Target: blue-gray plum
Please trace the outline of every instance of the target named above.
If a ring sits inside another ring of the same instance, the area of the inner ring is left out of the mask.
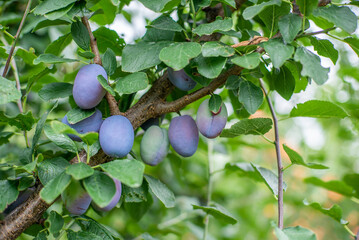
[[[2,212],[6,215],[10,213],[18,207],[28,199],[35,190],[35,188],[33,187],[20,192],[16,200],[8,206],[7,205],[6,209]]]
[[[99,139],[102,150],[108,155],[114,157],[123,157],[127,155],[131,151],[134,141],[134,132],[133,127],[130,121],[124,116],[116,115],[117,116],[112,116],[105,119],[102,124],[100,130],[99,135]]]
[[[146,131],[149,128],[154,125],[159,126],[160,124],[163,120],[165,116],[166,115],[161,115],[161,117],[151,118],[144,122],[141,126],[142,129]]]
[[[208,138],[214,138],[220,135],[226,124],[228,115],[227,110],[225,104],[222,104],[222,105],[217,113],[213,113],[209,108],[209,101],[210,100],[206,99],[201,104],[197,112],[197,116],[196,120],[198,128],[202,135],[203,135]]]
[[[106,92],[97,79],[97,75],[102,75],[107,81],[107,75],[105,69],[101,66],[97,64],[90,64],[81,68],[77,74],[74,82],[73,91],[73,96],[76,103],[80,108],[85,109],[89,109],[93,108],[98,105],[104,96]]]
[[[88,132],[99,132],[99,130],[101,126],[103,121],[102,118],[102,112],[97,109],[96,109],[94,114],[87,118],[81,121],[74,124],[70,124],[67,119],[67,113],[65,116],[62,120],[62,124],[63,123],[67,125],[76,130],[79,134],[84,134]],[[81,141],[81,139],[77,136],[73,134],[68,134],[69,137],[73,140],[77,141]]]
[[[188,157],[193,155],[196,151],[198,146],[199,139],[199,135],[197,126],[195,122],[191,116],[187,115],[182,115],[184,116],[179,116],[172,119],[169,126],[168,135],[170,143],[174,150],[179,154],[184,157]]]
[[[141,157],[144,162],[149,165],[154,166],[158,164],[163,161],[167,154],[169,149],[169,143],[167,131],[168,130],[160,128],[159,126],[153,125],[146,131],[142,139],[140,146],[140,151]]]
[[[174,71],[173,69],[169,67],[167,71],[168,73],[168,77],[172,84],[178,88],[179,89],[184,91],[188,91],[192,89],[196,86],[196,82],[189,76],[188,76],[186,72],[182,69],[178,71]]]
[[[120,181],[114,178],[112,178],[115,183],[116,187],[116,192],[111,201],[108,205],[102,208],[97,205],[97,204],[93,202],[92,205],[96,210],[101,211],[109,211],[113,209],[119,201],[121,197],[122,190],[121,183]]]
[[[66,208],[71,214],[76,215],[80,215],[84,214],[87,210],[92,200],[88,193],[86,191],[82,186],[80,182],[76,180],[72,180],[70,184],[66,189],[61,195]]]

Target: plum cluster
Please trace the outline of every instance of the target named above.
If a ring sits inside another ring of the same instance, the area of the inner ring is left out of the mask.
[[[196,152],[199,141],[199,132],[204,136],[208,138],[214,138],[218,136],[224,128],[227,120],[227,109],[223,103],[219,110],[216,114],[209,109],[209,99],[202,102],[197,112],[196,122],[190,115],[179,116],[172,118],[168,130],[160,127],[162,121],[164,116],[149,119],[141,126],[145,131],[140,146],[140,154],[144,163],[153,166],[158,165],[168,155],[170,144],[179,155],[185,157],[190,157]],[[99,141],[102,149],[107,155],[118,158],[124,157],[131,151],[134,141],[134,132],[132,124],[126,117],[118,115],[109,117],[103,120],[101,111],[95,108],[95,113],[89,117],[74,124],[69,123],[67,113],[61,121],[74,129],[80,134],[84,134],[90,132],[99,132]],[[91,64],[81,68],[75,79],[73,90],[73,96],[76,103],[81,109],[93,109],[99,104],[105,95],[105,91],[97,79],[97,75],[102,75],[107,81],[107,76],[106,72],[102,66],[95,64]],[[70,213],[76,215],[80,215],[86,212],[92,201],[92,199],[83,187],[81,181],[74,180],[62,195],[63,202]],[[196,82],[183,70],[175,71],[169,67],[168,72],[169,80],[178,88],[184,91],[188,91],[192,89],[196,86]],[[108,205],[102,208],[92,203],[93,208],[100,211],[109,211],[119,202],[121,195],[121,183],[119,180],[112,178],[116,186],[116,194]],[[76,141],[82,141],[78,136],[69,134],[70,138]]]

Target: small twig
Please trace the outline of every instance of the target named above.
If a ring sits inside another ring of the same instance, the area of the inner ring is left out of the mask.
[[[28,0],[28,2],[22,19],[18,28],[17,32],[15,36],[9,53],[4,69],[2,76],[3,77],[5,77],[7,74],[10,64],[12,56],[13,55],[17,40],[19,38],[20,34],[21,31],[28,13],[31,5],[32,0]]]
[[[94,61],[95,65],[96,64],[102,65],[102,63],[96,39],[93,34],[87,17],[82,17],[81,19],[83,24],[84,24],[88,31],[90,38],[90,44],[92,52],[95,54]],[[107,91],[105,97],[108,102],[110,110],[111,115],[122,115],[124,114],[120,112],[116,99],[108,92]]]
[[[278,228],[283,229],[283,170],[281,158],[280,147],[279,137],[278,124],[278,120],[271,101],[268,95],[263,82],[261,79],[259,79],[261,87],[263,90],[270,109],[274,124],[275,138],[275,146],[277,159],[278,177]]]
[[[359,240],[359,228],[358,231],[355,237],[355,240]]]
[[[296,39],[309,36],[320,34],[324,33],[328,33],[328,32],[333,30],[337,28],[335,27],[330,27],[332,28],[328,28],[320,31],[308,33],[304,33],[300,35],[295,38]]]

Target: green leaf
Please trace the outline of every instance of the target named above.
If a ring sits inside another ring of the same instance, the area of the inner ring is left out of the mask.
[[[148,85],[149,84],[148,79],[146,74],[142,72],[136,72],[121,78],[117,79],[115,89],[116,92],[120,94],[129,94],[137,92],[137,91],[145,89]]]
[[[294,92],[295,88],[295,83],[296,83],[295,79],[290,70],[290,69],[285,66],[282,66],[278,74],[277,75],[275,70],[273,75],[274,83],[274,88],[284,99],[289,100],[292,96]]]
[[[171,17],[163,15],[156,19],[149,27],[155,28],[160,30],[171,31],[180,32],[185,30],[177,23]]]
[[[15,182],[6,180],[0,180],[0,191],[2,194],[0,200],[0,212],[2,212],[6,207],[17,199],[19,193],[15,184]]]
[[[172,67],[175,71],[181,70],[182,69],[186,66],[187,66],[190,60],[191,59],[197,57],[201,52],[201,45],[197,43],[193,42],[177,42],[179,43],[174,43],[169,46],[164,48],[160,51],[159,58],[162,61],[168,66]]]
[[[62,19],[48,20],[50,19],[43,18],[44,20],[38,22],[34,28],[33,28],[32,32],[34,32],[40,29],[45,28],[50,26],[67,25],[71,23],[70,21]],[[70,34],[66,34],[65,36],[68,35]],[[69,6],[71,6],[70,4]]]
[[[69,5],[64,8],[59,9],[55,11],[50,12],[46,14],[45,15],[46,18],[50,20],[56,20],[63,17],[73,8],[74,4],[75,3],[73,3]]]
[[[38,175],[40,180],[43,185],[46,185],[49,181],[53,179],[63,172],[64,172],[66,168],[71,164],[63,158],[61,157],[57,157],[59,158],[47,159],[43,161],[38,164]]]
[[[60,37],[56,40],[49,44],[45,50],[45,53],[52,54],[57,56],[60,55],[63,50],[71,43],[72,39],[72,35],[69,33]]]
[[[136,160],[132,160],[125,159],[121,160],[115,160],[108,163],[102,164],[100,165],[103,170],[108,173],[113,177],[121,181],[122,183],[127,185],[131,187],[137,187],[141,186],[143,180],[144,168],[145,168],[143,163]]]
[[[53,142],[58,146],[68,151],[73,153],[77,153],[78,150],[76,144],[67,136],[63,134],[60,134],[53,129],[53,128],[48,125],[45,125],[44,130],[46,136]]]
[[[149,185],[149,187],[151,190],[157,197],[165,206],[167,208],[171,208],[175,206],[175,197],[173,192],[164,184],[159,180],[148,175],[146,175],[144,176]]]
[[[96,22],[98,25],[102,26],[107,24],[111,24],[113,23],[116,16],[116,13],[118,13],[118,7],[114,6],[112,3],[112,1],[106,0],[102,0],[98,1],[96,0],[97,4],[90,8],[92,9],[89,9],[93,12],[101,11],[100,14],[96,14],[92,15],[91,20],[92,21]]]
[[[221,2],[225,4],[234,8],[236,8],[236,4],[234,0],[219,0],[219,2]]]
[[[344,109],[343,109],[339,106],[331,102],[325,101],[315,100],[311,100],[304,103],[299,104],[294,108],[292,109],[290,113],[290,117],[305,117],[326,118],[335,117],[340,118],[344,118],[348,116]]]
[[[310,203],[306,201],[304,201],[304,204],[313,208],[330,217],[341,224],[344,225],[348,224],[348,221],[342,219],[342,211],[341,207],[335,204],[329,209],[327,208],[323,208],[320,204],[316,202]]]
[[[359,39],[351,37],[348,37],[343,40],[353,49],[355,53],[359,56]]]
[[[114,181],[107,175],[101,172],[97,171],[95,171],[91,176],[85,179],[84,179],[83,183],[86,190],[95,203],[101,208],[106,206],[110,203],[116,192],[116,187]]]
[[[301,226],[297,226],[295,227],[289,227],[282,230],[276,227],[275,231],[276,235],[278,238],[278,240],[315,240],[317,239],[315,234],[310,230],[305,228],[299,227]]]
[[[67,62],[75,62],[79,60],[74,59],[64,58],[53,55],[54,54],[44,53],[46,54],[41,54],[40,56],[35,59],[34,58],[33,64],[37,65],[38,64],[42,62],[48,64],[64,63]]]
[[[78,53],[77,51],[78,55],[87,59],[93,59],[95,56],[95,54],[89,51],[85,51],[85,52],[78,51]]]
[[[218,113],[220,109],[220,108],[222,105],[222,99],[220,95],[215,94],[211,95],[211,96],[209,100],[209,110],[213,112],[214,113]]]
[[[219,18],[214,21],[210,23],[205,23],[200,25],[196,28],[193,31],[193,33],[198,35],[200,36],[205,35],[209,35],[215,32],[222,31],[227,31],[231,30],[233,24],[231,18],[226,18],[222,20],[222,19]]]
[[[353,33],[357,28],[357,21],[358,21],[357,17],[350,9],[350,8],[345,6],[339,7],[333,4],[329,6],[331,7],[320,7],[316,9],[312,14],[316,17],[321,17],[336,25],[338,27],[349,33]]]
[[[123,49],[122,62],[122,70],[126,72],[136,72],[152,67],[161,63],[159,56],[160,52],[163,48],[168,46],[171,43],[167,41],[163,41],[161,42],[155,42],[157,43],[149,42],[141,42],[137,44],[133,45],[128,45]]]
[[[117,67],[116,55],[115,54],[109,47],[104,54],[102,60],[102,64],[108,75],[110,76],[115,73],[115,71]]]
[[[227,163],[225,167],[225,169],[232,170],[230,171],[235,171],[239,177],[247,177],[255,181],[260,182],[262,181],[262,178],[258,172],[254,169],[250,163],[242,162],[238,162],[240,163]]]
[[[304,16],[308,16],[312,14],[313,11],[317,8],[318,4],[318,0],[297,0],[296,3],[298,6],[300,11]]]
[[[275,174],[270,170],[256,165],[251,163],[252,167],[259,173],[262,179],[262,180],[272,192],[273,194],[277,196],[278,194],[278,178],[276,174]],[[283,182],[283,190],[286,191],[287,187],[286,183]]]
[[[242,135],[263,135],[269,131],[272,127],[273,123],[271,119],[269,118],[254,118],[250,119],[245,119],[241,120],[233,125],[232,125],[230,129],[224,129],[221,135],[219,136],[224,137],[231,138]]]
[[[147,201],[137,202],[125,202],[124,206],[125,208],[126,214],[127,212],[130,216],[132,218],[138,222],[149,209],[153,203],[153,199],[151,195],[151,194],[148,193],[147,196]]]
[[[351,174],[346,174],[343,179],[346,184],[350,186],[356,191],[356,195],[355,197],[359,199],[359,174],[355,173]]]
[[[301,17],[296,14],[294,14],[290,13],[290,14],[283,16],[279,19],[278,26],[281,34],[285,43],[291,43],[297,35],[298,33],[301,29],[302,21]]]
[[[56,211],[52,210],[49,215],[46,221],[45,220],[45,224],[48,224],[48,229],[51,234],[55,237],[58,237],[60,234],[60,230],[61,232],[63,225],[64,227],[64,220],[61,215],[59,215]]]
[[[89,50],[90,50],[90,37],[87,29],[84,24],[80,21],[76,21],[71,24],[71,34],[73,39],[79,47],[86,51]]]
[[[116,94],[114,89],[109,85],[107,81],[102,75],[98,75],[97,78],[102,87],[112,95],[115,96]]]
[[[265,50],[269,55],[275,68],[279,68],[283,65],[285,61],[292,57],[292,56],[294,52],[294,47],[290,45],[285,45],[281,40],[277,39],[270,39],[269,41],[265,42],[262,43],[263,46]]]
[[[64,98],[72,95],[72,93],[73,85],[69,83],[60,82],[56,82],[54,83],[50,83],[44,86],[39,92],[39,96],[45,101],[53,100],[55,99]]]
[[[234,55],[235,51],[232,47],[228,46],[229,45],[222,44],[219,42],[206,42],[202,47],[202,55],[205,57],[218,57],[220,56],[225,57],[229,57],[233,55]]]
[[[278,28],[278,22],[280,17],[286,15],[290,12],[291,7],[290,4],[289,4],[285,2],[281,2],[283,3],[279,6],[275,5],[272,5],[264,9],[259,15],[260,19],[264,22],[268,30],[270,30],[270,34],[271,36],[275,34],[277,32]]]
[[[318,39],[315,37],[311,37],[310,40],[313,46],[315,51],[317,51],[318,54],[325,57],[330,58],[334,65],[336,63],[338,59],[338,52],[334,47],[334,45],[328,40],[324,39]]]
[[[89,232],[82,231],[74,232],[73,230],[69,229],[65,231],[67,231],[67,236],[68,240],[90,240],[88,239],[95,240],[102,240],[104,239],[100,237],[93,233]]]
[[[9,102],[14,102],[20,99],[21,98],[21,94],[19,90],[16,88],[15,81],[11,81],[6,79],[6,78],[0,76],[0,104],[5,104]]]
[[[34,14],[37,15],[43,15],[50,12],[60,9],[64,8],[73,3],[77,1],[75,0],[45,0],[47,1],[42,1],[33,11]]]
[[[222,206],[217,203],[211,203],[210,206],[204,206],[192,205],[193,207],[193,209],[200,209],[207,213],[208,214],[212,215],[214,218],[223,220],[224,221],[227,223],[232,224],[236,224],[238,221],[229,211]]]
[[[263,94],[262,89],[251,82],[249,81],[242,81],[240,85],[239,92],[239,100],[250,114],[254,114],[261,105],[263,102]]]
[[[79,180],[86,178],[94,174],[94,169],[93,169],[89,166],[86,164],[82,162],[74,164],[73,164],[69,166],[66,168],[66,172],[67,174],[72,176],[74,179]]]
[[[105,226],[106,225],[101,224],[94,220],[86,216],[82,216],[76,219],[76,220],[81,223],[80,225],[82,230],[87,232],[92,233],[99,237],[100,237],[101,240],[114,240],[113,236],[117,239],[123,239],[119,234],[109,230],[109,227]]]
[[[257,52],[254,52],[252,53],[240,56],[234,57],[236,58],[231,59],[232,62],[237,65],[246,69],[252,69],[256,68],[259,64],[261,55]]]
[[[10,138],[15,134],[11,132],[0,132],[0,146],[4,144],[9,143],[9,138]]]
[[[99,51],[103,53],[109,48],[114,51],[115,55],[121,56],[122,55],[122,51],[125,45],[125,43],[123,39],[119,37],[116,31],[108,29],[109,28],[104,27],[100,27],[93,32],[93,34],[96,39],[99,50]]]
[[[67,119],[70,124],[74,124],[79,122],[91,116],[95,113],[95,109],[82,109],[78,107],[71,109],[67,114]]]
[[[143,183],[140,187],[136,188],[131,188],[125,185],[122,186],[123,188],[124,201],[127,202],[138,202],[147,201],[148,186],[147,182],[143,182]]]
[[[329,68],[325,68],[321,66],[321,61],[319,57],[310,51],[303,47],[302,47],[297,48],[297,49],[294,57],[295,61],[299,61],[303,66],[301,73],[303,76],[307,76],[311,78],[319,85],[321,85],[325,83],[328,79]]]
[[[305,183],[314,185],[315,186],[323,188],[327,190],[341,194],[348,197],[352,197],[353,195],[353,188],[345,183],[344,181],[335,180],[331,180],[326,182],[316,177],[308,177],[310,178],[305,178],[304,181]]]
[[[226,63],[226,58],[220,57],[204,57],[200,54],[195,60],[197,64],[197,69],[200,74],[205,77],[211,79],[213,79],[219,76]]]
[[[33,125],[35,122],[35,120],[33,116],[31,111],[30,111],[26,113],[22,113],[12,117],[5,115],[5,113],[4,112],[0,112],[0,123],[5,123],[16,127],[21,130],[27,130],[27,131],[31,130]]]
[[[177,5],[178,5],[179,1],[180,0],[173,1],[175,0],[158,0],[154,1],[150,0],[139,0],[145,7],[150,9],[153,11],[157,12],[161,12],[166,11],[164,10],[170,7],[168,6]]]
[[[282,2],[280,1],[282,0],[269,0],[271,1],[264,2],[245,8],[245,10],[243,12],[243,17],[246,21],[247,20],[251,19],[257,15],[268,6],[275,5],[280,6]]]
[[[328,167],[324,165],[316,163],[308,163],[304,162],[303,158],[295,151],[284,144],[283,143],[283,148],[287,154],[290,159],[290,160],[292,164],[301,165],[309,168],[316,169],[328,169]]]
[[[64,170],[63,172],[58,175],[47,183],[44,187],[40,192],[40,196],[43,200],[49,204],[51,204],[67,187],[70,184],[71,180],[71,176],[67,175]]]

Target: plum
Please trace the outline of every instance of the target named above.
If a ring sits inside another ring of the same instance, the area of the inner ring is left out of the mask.
[[[62,124],[63,123],[69,126],[77,131],[78,133],[83,134],[89,132],[99,132],[99,130],[101,126],[103,121],[102,118],[102,112],[97,109],[96,109],[94,114],[87,118],[81,121],[74,124],[70,124],[67,119],[67,113],[65,116],[62,120]],[[81,141],[81,139],[77,136],[73,134],[68,134],[69,137],[73,140],[77,141]]]
[[[113,157],[123,157],[127,155],[131,151],[134,141],[134,132],[133,127],[130,121],[124,116],[116,115],[117,116],[112,116],[105,119],[102,124],[99,133],[99,139],[101,147],[106,154]]]
[[[6,216],[26,201],[31,195],[35,190],[35,189],[33,186],[32,188],[28,188],[25,190],[20,192],[16,200],[8,206],[6,208],[3,212]]]
[[[170,143],[174,149],[177,153],[184,157],[188,157],[193,155],[196,151],[198,146],[199,139],[199,135],[197,126],[195,122],[191,116],[187,115],[182,115],[184,116],[179,116],[172,119],[170,123],[168,134]]]
[[[142,139],[140,146],[140,151],[141,157],[144,162],[149,165],[154,166],[158,164],[163,161],[167,154],[169,149],[169,142],[167,132],[167,130],[165,129],[160,128],[159,126],[153,125],[146,131]]]
[[[92,205],[97,211],[104,211],[106,212],[111,210],[116,206],[119,201],[121,197],[122,188],[121,186],[121,182],[118,180],[114,178],[112,178],[115,183],[116,187],[116,192],[110,203],[106,206],[102,208],[97,205],[97,204],[93,202]]]
[[[228,115],[226,107],[223,103],[222,105],[217,113],[213,113],[209,108],[209,101],[210,100],[206,99],[201,104],[197,112],[197,116],[196,120],[198,128],[202,135],[203,135],[208,138],[214,138],[220,135],[226,124]]]
[[[167,71],[168,73],[168,77],[172,84],[178,88],[179,89],[184,91],[188,91],[192,89],[196,86],[196,82],[189,76],[188,76],[186,72],[182,69],[178,71],[174,71],[173,69],[169,67]]]
[[[87,210],[92,200],[88,193],[86,191],[82,186],[80,182],[76,180],[72,180],[70,184],[66,189],[61,195],[66,208],[71,214],[76,215],[80,215],[84,214]]]
[[[90,64],[81,68],[77,74],[74,82],[73,91],[73,96],[76,103],[80,108],[85,109],[89,109],[93,108],[99,104],[104,96],[106,92],[97,79],[97,75],[102,75],[107,81],[107,75],[105,69],[101,66],[97,64]]]

